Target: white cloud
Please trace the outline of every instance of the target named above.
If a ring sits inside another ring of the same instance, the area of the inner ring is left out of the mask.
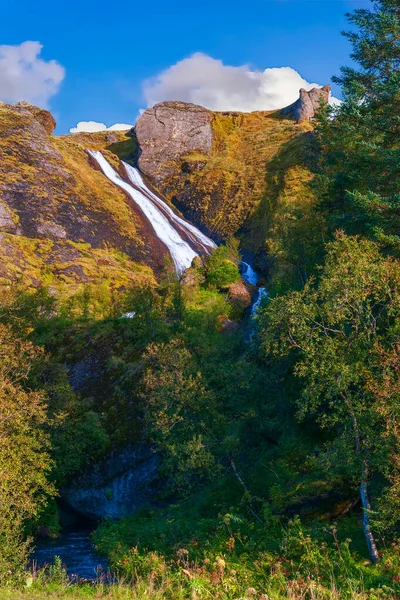
[[[27,41],[17,45],[0,45],[0,99],[6,102],[14,103],[22,100],[26,100],[34,104],[45,107],[49,99],[58,92],[61,83],[65,76],[65,70],[56,60],[45,61],[39,57],[43,46],[39,42]]]
[[[133,125],[118,123],[108,127],[103,123],[92,121],[82,121],[77,124],[77,126],[70,129],[70,133],[92,132],[107,131],[122,131],[132,129]]]
[[[258,110],[271,110],[283,108],[294,102],[299,97],[299,88],[311,89],[320,85],[308,82],[296,71],[290,67],[268,68],[263,71],[252,70],[248,65],[238,66],[225,65],[221,60],[217,60],[203,53],[195,53],[190,57],[182,60],[161,72],[156,77],[143,82],[143,94],[148,106],[152,106],[157,102],[169,100],[178,100],[190,102],[204,106],[210,109],[219,111],[234,110],[248,112]]]
[[[113,130],[117,131],[128,130],[132,128],[133,126],[134,125],[117,123],[107,128],[111,131]]]

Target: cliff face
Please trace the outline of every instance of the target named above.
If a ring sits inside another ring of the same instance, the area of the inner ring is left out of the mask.
[[[298,147],[305,144],[313,125],[306,119],[297,119],[299,111],[295,110],[243,113],[232,112],[220,113],[180,102],[165,102],[147,110],[140,118],[135,128],[139,151],[138,165],[169,199],[176,206],[197,224],[202,226],[217,239],[225,239],[240,232],[252,230],[252,236],[244,240],[244,245],[256,252],[262,244],[266,234],[266,220],[263,224],[258,219],[258,231],[252,226],[265,201],[277,192],[276,179],[281,178],[280,193],[289,187],[283,183],[289,171],[298,180],[305,182],[310,175],[299,156]],[[280,159],[284,151],[285,156],[284,165]],[[293,164],[288,158],[292,152]]]
[[[183,214],[218,240],[240,234],[243,248],[256,252],[263,250],[271,255],[270,236],[283,235],[303,208],[298,203],[313,203],[306,185],[311,175],[305,159],[313,117],[321,99],[328,101],[329,86],[308,92],[301,90],[299,101],[281,111],[245,113],[231,112],[213,112],[202,107],[182,102],[165,102],[145,111],[132,132],[102,132],[52,137],[55,121],[49,112],[24,102],[14,105],[0,104],[0,281],[23,277],[32,286],[44,281],[50,284],[63,283],[71,285],[101,280],[109,281],[117,287],[152,278],[151,268],[161,268],[167,254],[148,221],[123,192],[104,177],[84,149],[101,150],[116,170],[122,173],[119,158],[137,165],[150,180]],[[279,214],[280,225],[275,224]]]
[[[0,104],[0,250],[2,258],[0,262],[0,279],[13,279],[23,276],[27,283],[37,284],[45,279],[51,283],[64,282],[71,285],[105,278],[119,285],[125,285],[137,279],[152,278],[151,270],[144,265],[156,266],[157,258],[151,253],[152,235],[140,214],[135,213],[122,193],[104,178],[90,163],[85,147],[108,147],[107,134],[97,134],[84,140],[68,136],[57,138],[51,136],[55,123],[49,112],[24,103],[16,105]],[[113,132],[120,144],[124,144],[124,134]]]

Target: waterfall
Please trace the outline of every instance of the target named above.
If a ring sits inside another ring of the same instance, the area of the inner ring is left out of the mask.
[[[240,265],[240,269],[242,277],[245,282],[250,284],[256,286],[259,280],[259,276],[255,270],[251,266],[251,265],[243,261],[242,261]],[[264,287],[259,287],[256,294],[255,298],[251,307],[251,317],[254,318],[264,298],[268,297],[268,290]]]
[[[242,277],[245,282],[250,284],[254,286],[256,286],[259,279],[259,276],[248,263],[247,263],[243,261],[240,264],[240,269]]]
[[[268,296],[268,291],[263,287],[259,287],[257,293],[255,300],[252,305],[251,309],[251,313],[252,317],[256,316],[258,310],[261,304],[262,300]]]
[[[124,181],[103,156],[99,151],[86,150],[95,159],[105,176],[113,183],[125,191],[139,207],[152,226],[157,237],[168,248],[176,270],[179,276],[191,266],[193,259],[201,253],[207,252],[216,247],[213,241],[203,234],[199,230],[176,215],[166,203],[147,187],[139,172],[133,166],[123,163],[131,183]],[[195,252],[192,246],[196,248]]]
[[[123,162],[128,176],[132,183],[136,187],[157,205],[177,227],[179,229],[196,245],[201,247],[206,254],[217,247],[217,246],[212,240],[196,228],[195,226],[176,215],[172,209],[147,186],[138,170],[130,165]]]

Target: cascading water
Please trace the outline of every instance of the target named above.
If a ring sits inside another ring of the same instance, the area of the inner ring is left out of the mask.
[[[179,276],[191,266],[193,259],[201,252],[209,253],[216,246],[213,241],[203,234],[199,230],[176,215],[166,203],[147,187],[139,172],[133,166],[123,163],[131,183],[124,181],[103,156],[100,151],[86,151],[94,158],[107,178],[126,192],[139,207],[151,224],[157,236],[169,250],[177,272]],[[198,250],[194,250],[190,243]],[[182,236],[188,238],[187,242]]]
[[[240,270],[242,277],[245,282],[250,284],[254,286],[256,286],[260,277],[259,276],[253,269],[250,264],[247,263],[243,261],[240,264]]]
[[[253,317],[256,315],[259,308],[264,298],[268,297],[268,291],[263,287],[258,288],[258,289],[256,297],[252,305],[251,310],[251,314]]]
[[[149,188],[144,181],[139,171],[130,165],[123,163],[126,169],[130,181],[154,202],[157,204],[157,205],[180,230],[184,232],[189,239],[197,246],[202,247],[204,252],[208,253],[217,246],[214,242],[190,223],[176,215],[170,207],[153,192]]]
[[[251,265],[243,261],[242,261],[240,265],[240,269],[242,277],[245,282],[250,284],[254,286],[258,284],[259,279],[259,275],[254,270]],[[256,295],[251,307],[251,317],[253,318],[256,316],[259,309],[264,298],[268,297],[268,290],[264,287],[258,287],[257,290]],[[253,336],[254,330],[253,327],[249,335],[250,341]]]

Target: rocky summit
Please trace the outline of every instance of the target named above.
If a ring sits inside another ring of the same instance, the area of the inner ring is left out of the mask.
[[[164,102],[146,110],[138,120],[135,130],[140,150],[138,165],[141,171],[152,178],[157,185],[162,184],[168,176],[173,173],[174,161],[180,157],[191,152],[210,153],[213,141],[213,132],[212,127],[213,113],[203,107],[188,103],[180,102]]]

